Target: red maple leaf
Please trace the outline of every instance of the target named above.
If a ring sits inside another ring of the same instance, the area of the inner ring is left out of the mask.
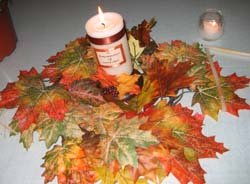
[[[227,112],[228,112],[236,116],[240,116],[239,115],[238,111],[241,109],[250,109],[250,105],[246,103],[246,100],[239,97],[238,95],[234,94],[232,98],[229,102],[226,102],[226,108]]]
[[[171,43],[172,46],[180,48],[183,44],[185,44],[183,41],[179,40],[172,40]]]
[[[234,90],[241,89],[247,87],[249,85],[250,81],[250,79],[244,76],[238,76],[236,75],[238,74],[234,73],[224,79],[230,84],[230,85],[233,91]]]
[[[39,113],[33,110],[35,109],[24,106],[19,106],[15,114],[13,119],[18,121],[18,127],[20,131],[21,132],[22,132],[27,129],[29,128],[32,123],[36,123],[36,121],[38,117]]]
[[[54,63],[57,59],[61,57],[64,52],[64,49],[63,51],[57,52],[56,55],[54,55],[48,58],[47,61],[50,63]]]
[[[18,76],[20,80],[25,79],[23,78],[30,77],[37,76],[38,74],[37,70],[33,67],[28,71],[26,70],[21,70],[19,76]]]
[[[44,68],[41,74],[41,76],[43,79],[47,78],[51,80],[49,81],[55,82],[57,81],[60,75],[58,72],[58,71],[55,64],[51,64],[51,65],[44,66]]]
[[[64,100],[62,99],[58,99],[60,100],[54,100],[53,102],[49,102],[43,105],[42,109],[46,112],[48,113],[49,117],[50,117],[56,120],[60,120],[59,121],[64,119],[65,115],[65,114],[68,110],[68,109]]]
[[[15,83],[8,83],[6,87],[3,91],[0,92],[0,108],[13,108],[17,106],[18,98],[19,98],[20,90],[16,87]]]

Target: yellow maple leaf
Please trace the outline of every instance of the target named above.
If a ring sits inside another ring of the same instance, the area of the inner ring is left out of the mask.
[[[129,75],[124,73],[119,76],[117,82],[118,80],[119,86],[118,84],[117,88],[119,92],[119,97],[120,99],[124,98],[126,94],[135,94],[137,95],[140,91],[140,87],[136,84],[135,83],[139,80],[137,79],[141,76],[136,74],[132,75]]]

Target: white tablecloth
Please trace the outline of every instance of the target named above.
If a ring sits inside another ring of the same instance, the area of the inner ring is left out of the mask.
[[[130,27],[139,23],[144,19],[156,18],[158,22],[152,33],[157,42],[170,41],[173,39],[180,39],[190,43],[198,41],[205,44],[235,49],[247,52],[250,52],[250,8],[250,1],[244,0],[169,0],[163,1],[155,0],[151,1],[141,0],[134,1],[130,0],[120,0],[114,1],[110,0],[96,1],[72,0],[14,0],[10,6],[11,11],[18,38],[17,48],[12,55],[6,58],[0,64],[0,88],[1,90],[6,86],[7,82],[16,81],[19,70],[30,69],[33,65],[40,71],[47,58],[64,48],[64,44],[78,37],[85,35],[84,25],[88,18],[96,14],[97,6],[101,5],[104,11],[113,11],[121,13],[126,21],[127,27]],[[239,118],[226,113],[220,113],[218,123],[207,116],[204,123],[203,133],[208,136],[216,135],[216,141],[225,143],[225,145],[230,151],[222,155],[218,155],[218,159],[204,159],[200,160],[201,165],[206,172],[205,179],[207,184],[250,184],[250,111],[242,110]],[[0,184],[39,184],[44,182],[41,176],[43,170],[40,166],[46,150],[43,142],[38,142],[37,134],[35,135],[34,142],[28,152],[19,143],[19,137],[9,137],[7,131],[0,127]],[[205,42],[200,38],[198,30],[198,21],[200,14],[208,8],[216,8],[222,10],[225,20],[225,34],[219,40],[212,42]],[[239,75],[245,75],[250,76],[250,58],[227,55],[216,52],[212,52],[223,67],[222,73],[227,75],[235,71]],[[3,112],[0,121],[7,125],[13,115],[14,111]],[[237,91],[240,96],[248,99],[247,102],[250,103],[250,88]],[[163,182],[167,184],[174,183],[179,183],[172,175]],[[190,99],[184,99],[183,105],[190,105]]]

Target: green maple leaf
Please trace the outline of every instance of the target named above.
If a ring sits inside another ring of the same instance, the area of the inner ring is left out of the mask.
[[[19,77],[19,79],[16,83],[16,86],[20,89],[19,104],[32,106],[36,105],[37,101],[41,95],[41,94],[45,88],[45,86],[39,75],[36,70],[32,68],[32,69],[28,72],[32,74],[25,74],[27,75],[21,73]]]
[[[83,132],[82,132],[80,127],[79,126],[84,120],[85,112],[84,110],[88,109],[87,106],[83,105],[78,105],[78,107],[75,103],[75,106],[72,106],[69,112],[66,113],[64,119],[60,121],[54,120],[44,113],[40,115],[38,129],[39,134],[40,132],[40,140],[41,140],[45,141],[46,145],[47,149],[48,148],[57,141],[60,136],[61,136],[65,139],[77,139],[81,140],[82,138]]]
[[[218,114],[221,107],[220,99],[219,99],[216,85],[214,84],[215,86],[212,88],[208,87],[206,88],[205,86],[201,87],[201,86],[197,88],[198,90],[194,95],[193,97],[192,104],[193,105],[197,103],[199,103],[201,107],[203,113],[207,114],[217,120],[218,118]]]
[[[89,131],[93,131],[97,134],[105,134],[107,133],[106,126],[107,126],[116,119],[120,116],[123,111],[116,105],[113,103],[106,103],[99,106],[100,107],[95,107],[88,111],[86,110],[85,109],[86,115],[83,122],[82,120],[82,122],[81,127]]]
[[[218,63],[215,63],[216,69],[217,67],[217,72],[219,77],[220,85],[225,103],[226,107],[226,111],[234,115],[238,116],[238,110],[241,109],[250,109],[250,107],[245,101],[245,99],[241,98],[234,92],[238,89],[240,89],[246,87],[249,83],[250,79],[249,79],[245,77],[239,77],[235,74],[225,77],[220,75],[220,70]],[[222,108],[222,106],[220,98],[218,93],[218,89],[216,85],[214,76],[210,70],[208,70],[207,73],[204,78],[205,78],[204,82],[202,84],[198,85],[192,101],[192,105],[199,103],[201,107],[202,112],[217,120],[219,112]]]
[[[40,127],[39,125],[40,133],[40,140],[44,140],[46,144],[47,149],[48,148],[58,140],[59,136],[61,136],[63,134],[64,128],[63,124],[59,122],[55,122],[54,120],[50,119],[46,120],[48,121],[42,123]]]
[[[135,148],[138,147],[147,147],[154,144],[158,143],[157,139],[151,135],[150,131],[144,131],[139,129],[140,125],[145,122],[145,119],[139,119],[135,117],[131,119],[127,119],[123,116],[118,118],[111,122],[108,126],[106,124],[107,134],[103,136],[103,142],[105,142],[104,151],[104,158],[107,163],[115,159],[117,159],[121,166],[124,167],[127,165],[138,166],[137,154]]]
[[[36,127],[36,125],[35,124],[31,124],[31,126],[27,129],[23,131],[20,138],[20,142],[23,143],[24,148],[26,148],[28,150],[30,147],[33,141],[33,133]]]
[[[66,113],[66,115],[62,123],[64,128],[63,134],[64,138],[71,139],[81,139],[83,134],[80,127],[79,126],[84,120],[84,118],[85,112],[80,111],[83,109],[81,109],[73,108],[70,112]]]
[[[16,134],[19,132],[18,121],[16,120],[14,120],[10,122],[12,123],[9,124],[9,128],[10,127],[12,131],[10,132],[10,136],[18,135]]]

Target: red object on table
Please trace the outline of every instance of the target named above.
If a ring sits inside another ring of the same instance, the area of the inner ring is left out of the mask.
[[[0,60],[1,62],[4,58],[5,57],[11,54],[14,50],[16,46],[17,39],[13,24],[12,23],[11,17],[9,12],[8,5],[7,1],[1,3],[0,6]]]

